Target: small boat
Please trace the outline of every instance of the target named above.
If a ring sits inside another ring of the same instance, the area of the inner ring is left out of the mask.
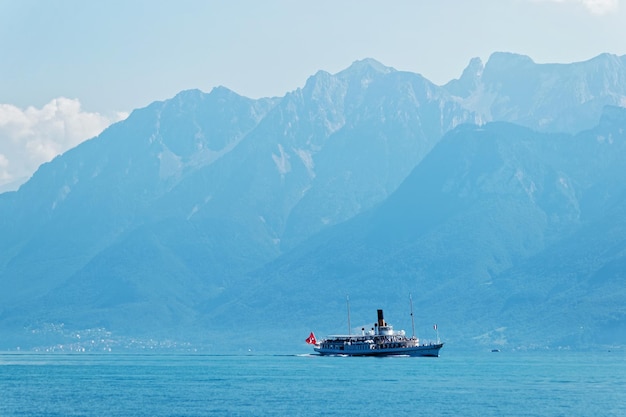
[[[407,337],[404,330],[394,331],[392,326],[385,322],[382,309],[378,309],[378,319],[373,328],[367,332],[362,327],[360,335],[337,335],[331,336],[318,342],[313,332],[307,337],[306,342],[314,345],[314,351],[322,355],[370,356],[392,356],[396,355],[438,357],[444,343],[436,342],[421,343],[415,336]]]

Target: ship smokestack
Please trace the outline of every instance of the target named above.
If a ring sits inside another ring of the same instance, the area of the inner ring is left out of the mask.
[[[382,326],[386,326],[383,315],[383,311],[382,309],[378,309],[377,311],[378,317],[378,326],[379,328]]]

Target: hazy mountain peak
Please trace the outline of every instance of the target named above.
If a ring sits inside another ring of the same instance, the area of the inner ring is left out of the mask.
[[[613,54],[603,53],[587,61],[577,63],[573,66],[581,70],[590,74],[586,78],[593,78],[597,80],[601,79],[603,84],[610,89],[617,87],[622,84],[623,77],[626,72],[626,55],[621,57]]]
[[[231,99],[242,98],[244,97],[224,86],[216,86],[208,93],[205,92],[199,89],[192,89],[184,90],[175,95],[171,100],[167,100],[165,101],[192,102],[202,100],[207,98],[218,99]]]
[[[219,97],[231,97],[236,96],[240,97],[240,95],[228,88],[220,85],[215,87],[210,91],[209,95]]]
[[[482,73],[484,69],[484,65],[482,61],[479,57],[475,57],[470,60],[468,65],[465,69],[462,74],[461,79],[468,78],[479,78]]]
[[[330,83],[333,77],[330,73],[325,71],[321,70],[318,71],[312,76],[308,78],[303,89],[305,91],[318,88],[321,86],[326,85]]]
[[[591,62],[599,62],[597,61],[603,62],[601,61],[608,62],[620,62],[622,58],[623,60],[626,56],[621,57],[617,55],[609,53],[602,53],[593,58],[588,61]]]
[[[175,95],[174,98],[179,100],[198,99],[202,98],[206,93],[205,93],[198,89],[187,89],[189,90],[184,90]]]
[[[521,54],[509,52],[504,52],[496,51],[489,56],[488,62],[497,63],[502,62],[525,63],[535,63],[529,56]]]
[[[386,66],[374,59],[370,58],[366,58],[364,59],[355,61],[346,69],[340,72],[338,75],[372,73],[387,74],[396,71],[394,68]]]
[[[484,65],[482,61],[479,57],[476,57],[471,59],[468,65],[464,70],[460,78],[451,81],[444,87],[452,94],[462,97],[466,97],[472,93],[477,88],[484,69]]]
[[[491,54],[485,66],[484,71],[485,74],[489,72],[496,72],[500,74],[505,75],[507,71],[511,70],[516,72],[524,68],[535,64],[531,58],[525,55],[506,52],[496,52]]]

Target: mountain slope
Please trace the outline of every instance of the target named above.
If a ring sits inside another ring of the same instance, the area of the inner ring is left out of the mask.
[[[584,346],[583,342],[625,344],[623,301],[626,297],[623,277],[618,271],[624,260],[623,244],[625,237],[622,218],[625,188],[620,161],[626,154],[626,112],[622,109],[608,109],[599,127],[575,136],[543,134],[509,124],[495,123],[480,127],[464,125],[447,134],[394,193],[380,206],[315,238],[261,270],[256,277],[258,285],[247,297],[240,297],[218,317],[221,321],[245,312],[233,325],[244,326],[260,307],[269,312],[263,319],[286,329],[300,323],[332,332],[341,332],[344,294],[350,294],[354,317],[367,318],[374,306],[389,306],[395,316],[406,317],[407,295],[412,292],[422,324],[438,322],[452,344],[501,344],[507,347]],[[597,199],[599,186],[608,194],[602,201]],[[606,328],[618,329],[608,334]]]
[[[452,342],[508,340],[513,344],[528,345],[521,337],[537,323],[526,311],[539,299],[546,313],[574,317],[562,304],[574,298],[586,309],[601,301],[616,308],[588,315],[590,329],[602,322],[620,329],[619,291],[620,243],[619,214],[622,208],[623,108],[606,107],[599,125],[588,132],[572,133],[600,119],[600,105],[623,102],[623,59],[605,54],[587,62],[565,65],[534,64],[529,58],[511,54],[494,54],[485,67],[475,59],[460,79],[440,88],[417,74],[394,70],[367,58],[334,75],[320,70],[302,87],[279,98],[252,100],[221,87],[209,92],[189,91],[133,112],[129,118],[45,165],[18,191],[0,195],[0,335],[9,347],[57,343],[97,328],[133,340],[137,337],[213,343],[216,335],[244,329],[253,341],[270,326],[285,340],[298,340],[301,328],[339,320],[345,293],[355,300],[355,313],[365,317],[375,308],[391,309],[389,318],[406,312],[406,294],[412,291],[422,322],[440,321],[442,328],[454,329],[448,335]],[[551,260],[585,252],[575,242],[598,241],[593,261],[577,269],[592,289],[594,280],[608,284],[587,296],[569,285]],[[558,325],[552,344],[572,342],[571,327]],[[486,120],[506,121],[476,126]],[[556,283],[547,293],[545,281]]]
[[[220,87],[207,95],[198,91],[183,92],[172,99],[135,111],[128,119],[46,165],[20,191],[1,196],[0,209],[7,220],[1,224],[4,251],[0,259],[0,280],[5,287],[2,317],[24,323],[62,322],[77,328],[100,325],[129,333],[149,334],[181,319],[193,321],[194,314],[220,305],[223,290],[241,285],[246,273],[264,264],[318,231],[349,218],[387,197],[445,132],[460,122],[474,119],[446,93],[418,75],[396,71],[366,59],[337,74],[317,73],[303,87],[279,99],[249,100]],[[126,317],[140,317],[133,324]]]

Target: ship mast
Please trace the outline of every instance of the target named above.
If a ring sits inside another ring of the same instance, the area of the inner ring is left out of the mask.
[[[410,304],[410,312],[412,324],[412,338],[415,339],[415,327],[414,320],[413,307],[412,298],[411,294],[409,294]]]
[[[347,302],[347,309],[348,327],[348,334],[350,337],[351,333],[350,314],[350,306],[349,301],[349,297],[347,294],[346,298]]]

